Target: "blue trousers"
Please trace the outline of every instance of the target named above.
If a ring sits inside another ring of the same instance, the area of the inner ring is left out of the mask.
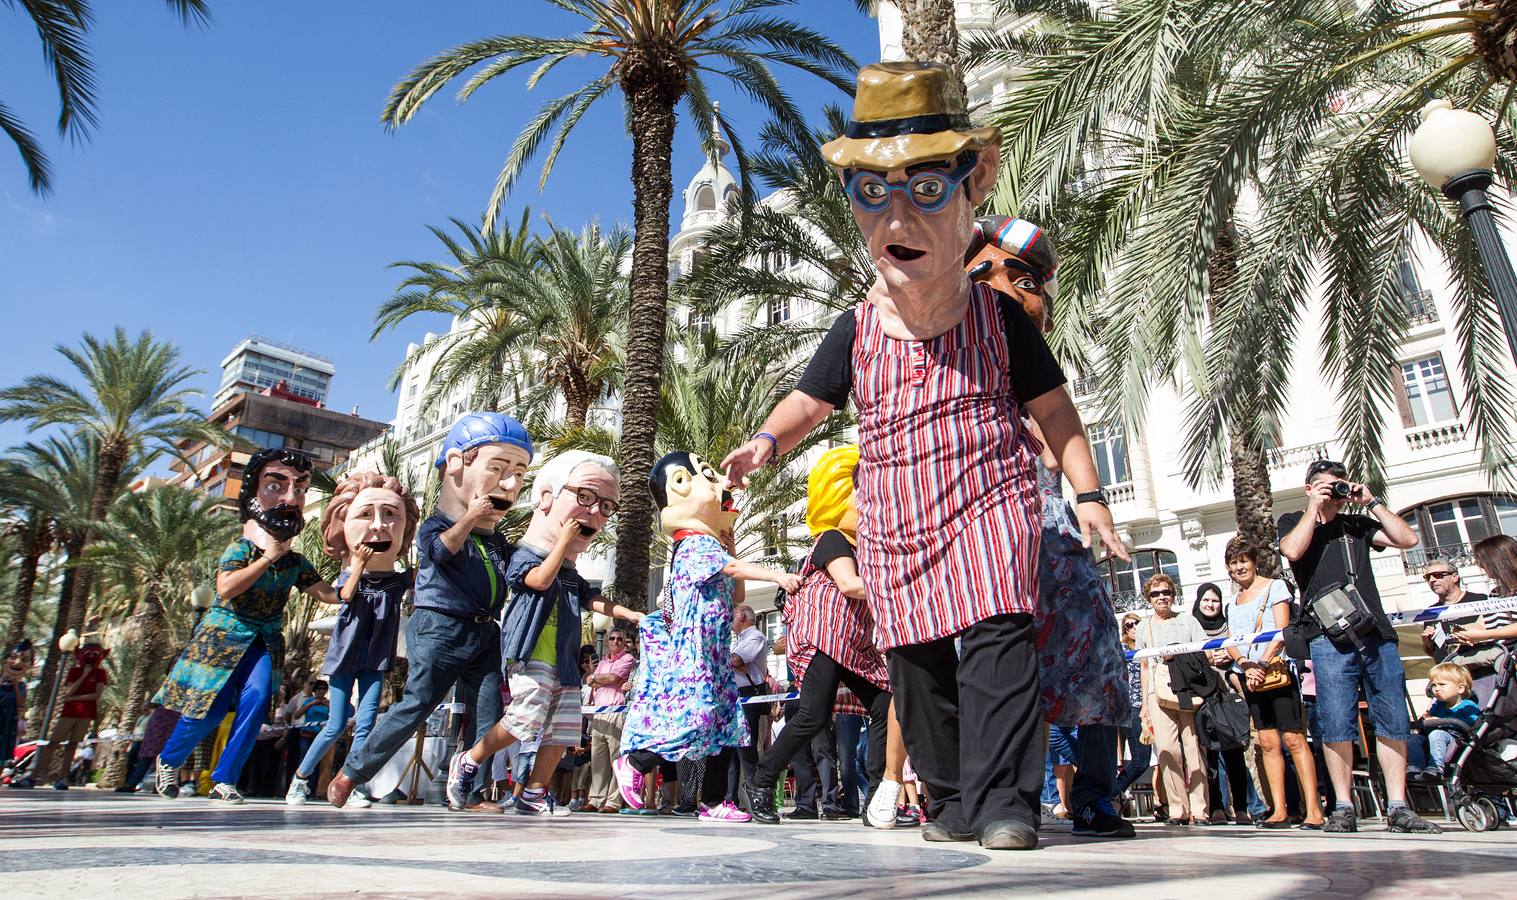
[[[861,743],[860,737],[864,734],[865,717],[854,712],[835,715],[835,726],[843,791],[841,805],[845,814],[856,817],[860,812],[860,797],[867,789],[869,782],[860,763],[860,745],[867,747],[867,739]]]
[[[236,784],[267,715],[273,685],[271,660],[261,640],[250,647],[216,697],[205,718],[181,717],[159,755],[160,763],[175,768],[182,766],[202,740],[214,730],[235,704],[236,714],[229,738],[212,776],[216,783]]]
[[[297,769],[296,777],[309,778],[315,774],[321,760],[345,728],[352,709],[350,703],[353,699],[353,688],[356,679],[358,690],[356,698],[357,713],[350,753],[360,749],[377,719],[384,673],[377,671],[362,671],[357,673],[336,673],[329,676],[329,717],[323,728],[311,743]]]
[[[1141,716],[1139,708],[1134,708],[1128,725],[1121,729],[1122,736],[1128,747],[1132,759],[1122,768],[1112,793],[1119,795],[1127,791],[1150,767],[1152,756],[1152,746],[1141,743]]]

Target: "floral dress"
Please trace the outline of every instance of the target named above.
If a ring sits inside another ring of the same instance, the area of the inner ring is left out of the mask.
[[[726,748],[747,746],[752,738],[741,710],[737,685],[730,657],[732,603],[736,581],[721,571],[732,559],[713,536],[698,534],[676,542],[669,578],[659,609],[640,621],[641,658],[636,694],[630,702],[621,745],[622,753],[646,749],[670,761],[708,757]]]
[[[1047,722],[1061,727],[1089,724],[1128,725],[1131,717],[1129,702],[1129,670],[1120,640],[1120,632],[1104,581],[1096,568],[1090,550],[1084,547],[1072,508],[1062,495],[1060,475],[1048,471],[1039,461],[1037,468],[1042,501],[1042,536],[1038,562],[1039,598],[1036,620],[1041,689]]]

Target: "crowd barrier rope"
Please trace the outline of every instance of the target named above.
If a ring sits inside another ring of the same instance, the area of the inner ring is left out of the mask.
[[[1448,619],[1461,619],[1487,613],[1517,611],[1517,597],[1505,597],[1445,606],[1435,606],[1414,610],[1404,610],[1387,614],[1392,626],[1408,626]],[[1280,630],[1274,629],[1236,637],[1219,637],[1199,642],[1178,643],[1135,651],[1125,651],[1125,656],[1130,659],[1161,657],[1269,642],[1281,634]]]
[[[767,704],[777,702],[785,702],[799,698],[799,692],[785,692],[760,695],[744,698],[740,702],[745,705],[758,704]],[[582,708],[582,714],[589,715],[624,712],[629,708],[626,704],[620,705],[594,706],[586,706]]]

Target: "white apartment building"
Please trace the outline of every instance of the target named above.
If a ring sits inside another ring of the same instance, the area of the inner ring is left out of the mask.
[[[223,375],[211,408],[219,408],[236,393],[272,388],[282,382],[291,393],[324,404],[335,368],[331,360],[323,356],[273,340],[255,335],[240,341],[221,363]]]

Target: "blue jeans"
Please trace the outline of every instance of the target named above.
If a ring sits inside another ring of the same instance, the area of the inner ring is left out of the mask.
[[[354,733],[349,753],[356,751],[363,745],[377,717],[384,673],[377,671],[364,671],[356,673],[337,673],[329,676],[329,717],[325,725],[306,750],[296,772],[296,778],[309,778],[316,773],[321,760],[346,727],[350,711],[350,697],[356,679],[358,687],[357,701],[357,715],[354,725]]]
[[[1152,747],[1142,743],[1140,739],[1142,728],[1140,708],[1133,708],[1130,722],[1120,730],[1132,759],[1123,766],[1112,793],[1120,795],[1127,791],[1151,767]]]
[[[1452,756],[1455,744],[1455,737],[1452,732],[1442,729],[1436,729],[1429,732],[1427,736],[1429,745],[1429,767],[1443,767],[1447,765]]]
[[[835,725],[843,791],[840,808],[849,816],[858,816],[860,809],[860,797],[868,783],[867,777],[862,778],[859,763],[860,738],[865,720],[864,716],[852,713],[835,715]]]
[[[228,740],[212,776],[217,783],[236,784],[266,717],[272,692],[272,665],[266,649],[261,641],[250,646],[214,700],[205,717],[199,719],[181,716],[159,756],[160,763],[176,769],[182,766],[202,740],[220,725],[225,716],[235,705],[236,715]]]
[[[1316,682],[1316,713],[1321,726],[1319,738],[1323,743],[1345,743],[1357,740],[1358,694],[1362,683],[1377,738],[1404,742],[1410,737],[1410,721],[1405,699],[1405,672],[1394,641],[1376,639],[1368,643],[1362,654],[1354,649],[1341,650],[1323,635],[1310,642],[1311,659]]]

